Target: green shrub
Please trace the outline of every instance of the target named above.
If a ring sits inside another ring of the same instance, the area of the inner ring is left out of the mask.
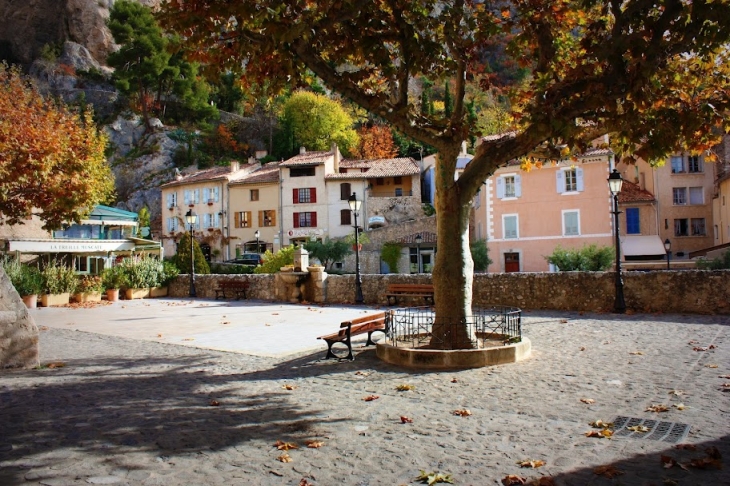
[[[25,265],[21,264],[17,259],[7,259],[3,261],[3,269],[18,293],[22,296],[40,294],[43,290],[43,278],[40,271],[37,267]]]
[[[223,264],[217,264],[213,263],[215,264],[211,264],[210,269],[212,274],[250,274],[254,273],[254,267],[250,265]]]
[[[488,254],[488,248],[486,240],[478,240],[473,242],[470,246],[471,253],[472,259],[474,263],[474,269],[477,271],[485,271],[492,262]]]
[[[556,266],[561,271],[604,271],[610,268],[614,260],[614,250],[611,246],[598,247],[594,244],[582,247],[580,250],[572,249],[567,250],[557,246],[551,255],[545,257],[548,262]]]
[[[282,248],[278,251],[275,254],[268,250],[263,254],[263,263],[255,268],[254,273],[259,274],[269,274],[278,272],[284,266],[293,264],[293,258],[294,246],[290,245]]]
[[[180,272],[177,266],[173,262],[164,260],[162,263],[162,273],[159,278],[158,285],[162,287],[168,286],[178,276]]]
[[[387,242],[382,245],[381,251],[381,259],[388,265],[390,273],[398,273],[398,264],[400,259],[402,255],[402,246],[395,242]]]
[[[176,255],[172,260],[181,273],[189,274],[191,269],[191,246],[190,233],[186,232],[182,236],[178,244]],[[210,274],[210,267],[203,254],[197,241],[193,238],[194,266],[195,274]]]
[[[116,266],[109,268],[105,268],[101,274],[103,287],[108,290],[119,289],[124,285],[124,275],[123,270],[120,266]]]
[[[76,293],[82,293],[101,292],[104,286],[103,287],[102,277],[97,275],[85,275],[78,278],[76,289],[73,291]]]
[[[149,257],[130,257],[125,259],[116,267],[120,268],[123,276],[123,287],[128,288],[144,288],[157,287],[164,276],[163,271],[163,264],[160,260]]]
[[[75,291],[77,283],[77,278],[75,273],[72,269],[61,264],[53,260],[42,269],[43,285],[44,291],[48,294],[56,294],[71,293]]]
[[[697,261],[697,269],[709,270],[730,269],[730,248],[724,253],[715,259],[709,260],[702,258]]]

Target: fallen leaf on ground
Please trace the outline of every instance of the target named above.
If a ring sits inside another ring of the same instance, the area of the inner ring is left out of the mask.
[[[568,323],[568,320],[566,319],[562,319],[561,318],[560,323]]]
[[[433,472],[426,472],[421,469],[419,476],[415,479],[429,485],[440,483],[454,483],[451,475],[443,473],[437,471]]]
[[[509,475],[504,477],[501,481],[504,486],[515,486],[522,485],[526,484],[526,479],[516,475]]]
[[[586,398],[581,398],[580,401],[586,404],[594,404],[595,402],[595,400],[594,399]]]
[[[183,338],[185,339],[181,339],[184,341],[194,341],[194,338]]]
[[[209,406],[220,406],[220,402],[212,399],[212,400],[209,401]]]
[[[50,329],[46,326],[40,326],[39,330],[42,331],[47,331]]]
[[[660,404],[652,404],[652,405],[648,407],[645,411],[652,412],[665,412],[669,410],[669,409],[666,405]]]
[[[609,429],[603,429],[599,431],[589,431],[585,433],[586,438],[587,437],[604,438],[611,438],[614,432]]]
[[[276,458],[281,462],[286,463],[292,462],[293,460],[289,455],[288,453],[285,453]]]
[[[230,321],[222,321],[221,324],[226,325],[226,324],[230,324]]]
[[[52,363],[48,363],[45,367],[49,369],[62,368],[66,366],[67,365],[63,362],[50,362]]]
[[[409,423],[413,423],[413,419],[410,418],[406,416],[401,416],[400,419],[402,424]]]
[[[718,448],[713,446],[705,449],[707,456],[702,458],[694,459],[690,461],[689,465],[696,468],[705,469],[710,467],[714,467],[718,469],[722,469],[722,464],[721,455]]]
[[[296,385],[288,384],[284,384],[282,387],[283,389],[288,390],[293,390],[297,388],[297,386]]]
[[[587,349],[585,347],[581,347],[580,350],[580,351],[584,351]]]
[[[699,344],[699,341],[697,340],[692,340],[688,341],[688,344]]]
[[[594,474],[603,476],[610,479],[620,475],[625,474],[620,470],[611,465],[601,466],[597,467],[593,470]]]
[[[455,415],[466,417],[472,415],[472,413],[467,409],[458,409],[451,412]]]
[[[373,401],[379,399],[379,396],[377,395],[370,395],[364,398],[363,399],[363,400],[368,402]]]
[[[730,375],[717,375],[721,378],[726,379],[730,379]]]
[[[604,422],[601,420],[596,420],[596,421],[589,423],[589,425],[595,428],[611,428],[613,427],[613,423],[609,422]]]
[[[681,450],[687,450],[696,451],[698,447],[692,444],[679,444],[674,446],[676,447],[674,448]]]
[[[368,372],[358,371],[354,373],[356,374],[354,375],[364,376],[368,376],[372,373]]]
[[[550,477],[546,477],[544,476],[538,479],[534,480],[533,480],[528,483],[529,486],[556,486],[554,480]]]
[[[631,430],[629,431],[644,433],[649,431],[649,428],[645,426],[635,425],[637,426],[628,427],[627,430]]]
[[[308,448],[318,448],[323,447],[324,443],[323,441],[315,440],[309,440],[305,441],[305,445],[306,444]]]
[[[687,407],[682,403],[678,403],[680,404],[674,404],[673,407],[674,407],[681,411],[686,409]]]
[[[164,336],[162,334],[158,334],[157,336],[158,338],[162,338]]]
[[[274,445],[278,450],[282,450],[287,451],[293,449],[297,449],[299,448],[296,444],[288,442],[284,442],[280,440],[278,440]]]
[[[633,351],[635,352],[631,352],[628,354],[633,355],[643,355],[643,352],[639,351]]]
[[[677,465],[676,460],[670,456],[665,455],[661,455],[660,458],[662,464],[665,469],[667,469],[671,468],[676,465]]]
[[[706,365],[705,366],[705,367],[710,368],[718,368],[718,365],[716,364],[708,364]]]
[[[517,464],[524,468],[538,468],[546,464],[545,463],[545,462],[541,460],[524,460],[522,461],[517,461]]]
[[[398,391],[411,391],[415,389],[415,387],[414,385],[406,384],[401,384],[396,387],[397,392]]]
[[[451,381],[451,383],[456,383],[459,381],[455,378],[454,377]]]
[[[706,347],[702,347],[696,346],[698,347],[693,347],[693,350],[699,352],[706,351],[710,348]]]
[[[310,484],[306,478],[302,478],[300,481],[299,486],[313,486],[311,482]]]
[[[279,313],[272,313],[272,315],[279,315]]]
[[[675,389],[668,392],[668,394],[676,396],[680,396],[685,394],[686,393],[682,390]]]

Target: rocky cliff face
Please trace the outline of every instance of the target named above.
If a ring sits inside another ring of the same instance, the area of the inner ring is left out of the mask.
[[[109,15],[109,9],[113,6],[114,0],[0,0],[0,54],[12,61],[28,65],[39,56],[44,45],[51,44],[60,45],[69,40],[86,47],[96,60],[103,64],[108,54],[114,47],[113,39],[105,25]],[[136,0],[140,3],[153,7],[158,6],[162,0]]]

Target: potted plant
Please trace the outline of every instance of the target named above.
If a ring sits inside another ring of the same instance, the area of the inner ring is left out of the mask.
[[[158,281],[156,285],[150,289],[150,297],[162,297],[168,295],[168,286],[179,274],[179,270],[174,263],[167,261],[162,261],[162,269],[158,276]]]
[[[352,245],[352,249],[355,250],[357,249],[358,251],[362,250],[362,245],[365,244],[370,243],[370,240],[366,233],[365,233],[360,230],[358,236],[357,247],[356,249],[355,236],[353,232],[353,234],[349,234],[345,237],[345,241],[349,244]]]
[[[72,296],[72,300],[79,303],[88,302],[100,302],[103,288],[104,288],[102,277],[98,275],[86,275],[79,278],[75,292]]]
[[[53,306],[64,305],[69,303],[70,294],[75,291],[77,283],[77,279],[73,269],[67,267],[53,260],[42,269],[43,285],[45,293],[41,297],[41,306]]]
[[[21,297],[27,308],[35,308],[37,304],[37,296],[43,291],[43,279],[39,269],[33,266],[23,265],[16,259],[12,259],[3,261],[3,267],[6,274]]]
[[[102,273],[102,284],[106,291],[107,300],[112,301],[117,301],[119,297],[119,291],[122,286],[124,281],[122,271],[118,266],[109,268],[105,268]]]
[[[159,274],[162,273],[162,265],[159,260],[148,257],[130,257],[123,260],[119,266],[124,276],[125,299],[145,298],[150,296],[150,288],[156,287],[159,279]]]

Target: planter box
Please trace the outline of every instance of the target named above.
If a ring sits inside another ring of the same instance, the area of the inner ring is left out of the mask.
[[[28,309],[33,309],[37,307],[37,296],[38,295],[34,294],[32,295],[22,296],[21,298]]]
[[[150,295],[150,288],[146,288],[142,289],[125,289],[125,299],[129,300],[136,299],[148,298]]]
[[[100,302],[102,295],[100,291],[98,292],[86,292],[74,294],[72,296],[72,300],[79,303],[88,302]]]
[[[60,294],[43,294],[41,297],[41,306],[45,307],[54,306],[60,306],[68,304],[70,295],[69,293],[64,293]]]
[[[168,295],[168,287],[152,287],[154,288],[150,288],[150,297],[164,297]]]

